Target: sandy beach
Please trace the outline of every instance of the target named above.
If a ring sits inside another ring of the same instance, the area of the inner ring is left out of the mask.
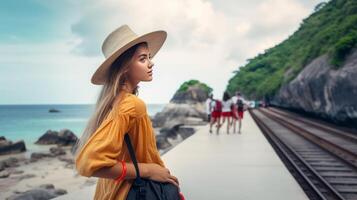
[[[74,165],[68,162],[62,160],[68,159],[72,159],[72,156],[69,151],[69,147],[65,147],[66,155],[54,157],[45,157],[31,163],[28,156],[24,153],[0,156],[0,162],[11,157],[19,159],[19,166],[15,167],[7,168],[0,173],[10,172],[10,175],[6,178],[0,178],[0,199],[5,199],[18,192],[24,192],[38,187],[44,184],[53,184],[56,189],[63,189],[70,193],[84,187],[94,185],[96,182],[97,178],[88,178],[80,176],[73,170]],[[52,146],[49,144],[48,149]]]

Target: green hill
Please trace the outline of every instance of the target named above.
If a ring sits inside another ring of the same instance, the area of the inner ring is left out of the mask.
[[[197,86],[202,89],[209,94],[214,90],[206,84],[197,80],[193,79],[188,81],[187,81],[181,84],[179,88],[176,92],[185,92],[190,88],[188,87]]]
[[[295,78],[304,67],[314,59],[323,54],[328,54],[332,65],[337,69],[343,64],[344,60],[351,50],[357,46],[357,0],[332,0],[327,3],[321,3],[315,7],[315,12],[307,18],[303,20],[298,30],[287,39],[274,47],[266,50],[265,53],[258,55],[252,59],[249,59],[247,64],[239,69],[229,81],[227,91],[232,94],[238,90],[251,98],[260,98],[273,96],[281,86]]]

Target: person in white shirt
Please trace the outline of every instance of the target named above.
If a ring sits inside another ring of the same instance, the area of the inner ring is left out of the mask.
[[[232,109],[233,103],[231,99],[230,98],[229,94],[226,92],[224,92],[222,104],[222,113],[221,115],[223,120],[219,127],[223,125],[226,120],[227,120],[227,134],[229,134],[230,127],[232,114]],[[217,132],[219,133],[219,129]]]
[[[207,120],[209,123],[211,120],[211,112],[213,111],[214,105],[213,94],[210,94],[208,99],[207,97],[207,99],[205,105],[206,106]]]

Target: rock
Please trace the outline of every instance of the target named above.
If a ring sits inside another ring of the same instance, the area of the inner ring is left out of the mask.
[[[0,171],[4,170],[5,168],[5,164],[2,162],[0,162]]]
[[[0,174],[0,178],[6,178],[10,176],[10,172],[5,170],[3,171],[1,171]]]
[[[13,167],[17,167],[19,166],[18,162],[19,164],[19,160],[18,159],[14,157],[9,157],[11,158],[8,158],[4,160],[0,161],[0,166],[1,166],[0,168],[4,169],[6,168]]]
[[[34,174],[25,174],[23,175],[15,177],[20,181],[24,179],[27,179],[32,178],[37,176]]]
[[[19,141],[14,143],[12,141],[6,140],[7,139],[3,136],[1,136],[0,139],[0,155],[10,154],[23,152],[26,151],[26,147],[24,141],[22,140]]]
[[[23,174],[25,172],[22,170],[15,170],[10,173],[14,174]]]
[[[69,164],[74,164],[74,162],[73,158],[71,158],[64,156],[60,156],[57,158],[61,161],[67,162]]]
[[[178,131],[178,134],[180,134],[183,140],[184,139],[185,139],[191,136],[195,133],[195,129],[191,127],[180,127]]]
[[[46,200],[51,199],[64,194],[67,194],[67,191],[62,189],[55,189],[55,187],[51,184],[45,184],[33,189],[17,194],[12,195],[11,197],[7,198],[7,200]]]
[[[35,152],[31,154],[30,162],[31,161],[32,162],[34,162],[45,157],[54,157],[54,155],[50,153]]]
[[[62,146],[74,145],[78,139],[76,135],[71,131],[67,129],[62,129],[60,132],[49,130],[36,141],[36,144],[40,144],[44,145],[55,144]]]
[[[64,155],[66,154],[65,150],[60,147],[51,147],[50,149],[50,153],[55,156]]]
[[[196,84],[188,86],[186,83],[187,89],[183,90],[178,90],[170,101],[170,103],[165,106],[163,110],[155,115],[152,120],[154,127],[163,127],[167,123],[171,123],[175,122],[180,123],[186,123],[186,118],[189,117],[202,118],[204,121],[207,117],[205,106],[205,102],[208,97],[208,91],[204,89],[204,88],[199,81],[192,81]]]
[[[160,112],[155,115],[153,121],[153,126],[156,127],[160,127],[167,126],[166,123],[185,123],[186,118],[189,117],[194,117],[204,119],[206,118],[206,112],[205,114],[204,104],[181,104],[169,103],[164,107],[163,111]]]
[[[192,86],[191,86],[186,90],[188,91],[182,91],[184,92],[178,91],[176,92],[173,97],[170,101],[171,103],[182,104],[187,104],[204,103],[208,97],[209,94],[204,90],[200,87],[196,85]]]
[[[59,110],[52,108],[50,109],[49,110],[50,113],[54,113],[61,112]]]
[[[66,153],[64,149],[60,147],[51,147],[49,151],[50,151],[49,153],[39,152],[35,152],[31,154],[30,162],[36,162],[36,161],[45,157],[53,157],[66,155]]]
[[[179,138],[185,139],[194,134],[195,130],[194,128],[190,127],[185,127],[184,124],[177,123],[175,124],[171,124],[171,126],[169,126],[165,127],[160,130],[160,134],[156,136],[156,140],[157,148],[160,150],[164,150],[171,147],[172,145],[168,139],[176,140],[178,137],[178,135],[182,136]]]
[[[320,56],[314,60],[303,69],[296,78],[286,85],[282,86],[276,95],[272,98],[271,103],[276,106],[301,111],[312,114],[316,116],[324,118],[334,122],[350,126],[357,127],[357,83],[354,78],[357,77],[357,50],[354,50],[352,54],[347,57],[343,66],[336,70],[331,65],[327,55]]]
[[[166,137],[162,135],[158,135],[157,137],[156,135],[156,145],[159,150],[161,149],[162,150],[166,149],[172,146],[169,142],[168,143],[167,137]]]

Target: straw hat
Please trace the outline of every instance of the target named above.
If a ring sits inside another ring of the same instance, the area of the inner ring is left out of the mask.
[[[150,51],[152,58],[157,53],[163,44],[166,39],[167,35],[166,31],[156,31],[152,32],[139,36],[134,32],[130,29],[128,25],[123,25],[115,30],[107,36],[103,43],[102,47],[102,51],[106,59],[99,67],[93,75],[91,81],[93,84],[100,85],[104,84],[108,76],[108,72],[113,62],[123,53],[131,47],[139,43],[146,42],[148,43],[148,47]]]

